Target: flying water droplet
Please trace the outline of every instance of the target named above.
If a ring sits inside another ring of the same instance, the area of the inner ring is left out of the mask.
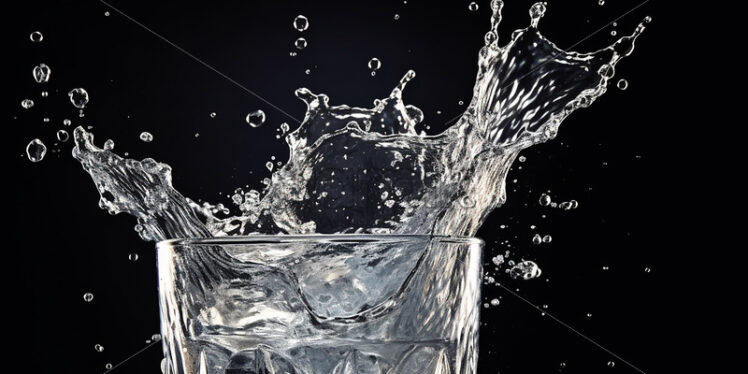
[[[494,298],[494,300],[493,298],[490,302],[490,304],[493,306],[498,306],[500,303],[499,299]]]
[[[108,363],[105,365],[105,369],[108,370],[112,369],[113,367],[114,366],[110,363]]]
[[[400,19],[400,15],[399,14],[395,14],[393,17],[394,20],[398,20]]]
[[[532,239],[532,243],[538,245],[542,243],[542,238],[539,234],[535,234]]]
[[[542,273],[541,269],[532,261],[523,261],[513,266],[510,272],[510,276],[514,279],[520,278],[524,280],[528,280],[533,279],[539,277]]]
[[[102,345],[98,344],[97,343],[94,347],[94,349],[98,352],[102,352],[104,351],[104,347]]]
[[[524,162],[526,161],[526,157],[524,156],[519,156],[518,161],[520,162]]]
[[[151,338],[152,341],[156,342],[161,340],[161,335],[159,334],[153,334]]]
[[[617,31],[616,30],[612,30],[610,33],[611,36],[615,36],[617,35]]]
[[[85,302],[91,302],[94,298],[94,297],[93,293],[88,292],[83,295],[83,298]]]
[[[153,135],[150,133],[146,131],[143,131],[139,136],[140,140],[148,143],[153,141]]]
[[[651,16],[647,16],[643,19],[644,23],[648,23],[647,24],[651,22],[652,21],[652,17]]]
[[[265,167],[270,171],[274,170],[273,169],[273,165],[274,166],[272,162],[268,161],[267,163],[266,161]]]
[[[70,121],[72,120],[66,119],[63,120],[63,125],[66,126],[71,126],[72,122]]]
[[[217,114],[215,113],[217,112],[212,112],[209,114],[210,118],[215,118]]]
[[[300,32],[302,32],[308,29],[309,25],[309,21],[306,16],[301,15],[299,15],[294,18],[293,24],[294,28]]]
[[[247,115],[245,119],[248,124],[252,127],[256,128],[261,126],[265,121],[266,117],[265,113],[261,110],[257,110],[253,112],[252,112]]]
[[[295,47],[300,50],[301,50],[307,47],[307,41],[305,38],[301,37],[299,37],[294,43]]]
[[[552,236],[550,235],[546,235],[542,237],[542,242],[546,244],[550,243],[552,240]]]
[[[28,159],[32,162],[40,162],[44,157],[46,153],[47,149],[43,142],[38,138],[33,140],[26,146],[26,151]]]
[[[103,147],[103,149],[106,150],[110,151],[114,149],[115,145],[114,141],[112,139],[108,139],[104,142]]]
[[[69,133],[65,130],[58,130],[56,134],[58,141],[63,142],[67,142],[69,139]]]
[[[42,41],[43,40],[43,36],[41,32],[37,31],[35,31],[30,34],[30,40],[33,42],[37,43]]]
[[[132,253],[128,255],[128,258],[129,260],[134,262],[138,260],[139,259],[139,255],[136,253]]]
[[[474,12],[478,10],[479,9],[479,5],[475,2],[471,2],[468,7],[468,9],[472,12]]]
[[[306,69],[305,72],[306,75],[310,75],[311,71],[310,69]]]
[[[551,199],[549,195],[545,193],[541,194],[541,195],[539,199],[539,205],[543,206],[547,206],[550,205],[551,201]]]
[[[599,6],[603,6],[605,3],[605,1],[603,0],[599,0],[598,3]]]
[[[23,101],[22,99],[21,106],[25,109],[29,109],[33,107],[34,105],[34,101],[29,99],[24,99]]]
[[[375,57],[376,58],[371,58],[368,63],[368,66],[371,71],[373,77],[376,73],[376,71],[380,69],[382,64],[380,60],[379,59]]]
[[[105,11],[104,14],[104,16],[108,17],[109,15],[110,17],[110,12],[109,11]]]
[[[75,108],[81,109],[85,108],[85,107],[89,101],[89,96],[86,90],[82,88],[75,88],[68,92],[69,99]]]
[[[41,94],[42,97],[48,97],[48,92],[46,91],[42,91]]]
[[[615,367],[615,362],[613,361],[608,361],[607,364],[607,366],[613,368],[611,367]]]
[[[290,130],[290,127],[288,123],[285,122],[280,125],[280,127],[281,131],[285,134],[286,133]]]
[[[43,63],[41,63],[33,68],[32,72],[34,79],[37,83],[46,83],[49,81],[51,74],[51,70],[49,66]]]
[[[626,79],[620,79],[617,83],[617,88],[621,90],[626,90],[628,87],[628,83]]]

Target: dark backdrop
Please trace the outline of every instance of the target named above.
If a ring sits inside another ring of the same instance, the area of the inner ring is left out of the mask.
[[[151,157],[173,165],[175,186],[188,197],[227,203],[226,193],[245,185],[260,189],[260,180],[268,175],[263,166],[272,155],[285,160],[285,145],[274,137],[280,123],[291,120],[97,1],[28,2],[22,9],[6,13],[11,28],[4,49],[6,84],[3,106],[6,152],[14,174],[5,184],[12,209],[11,244],[4,261],[5,314],[25,333],[13,335],[21,349],[12,353],[40,371],[100,373],[107,362],[117,363],[141,348],[159,327],[153,243],[139,241],[130,216],[110,216],[97,208],[98,194],[87,176],[70,156],[71,142],[53,146],[55,133],[67,117],[76,125],[92,126],[98,144],[113,138],[117,151],[138,158]],[[590,108],[578,111],[564,123],[557,139],[522,152],[528,161],[516,164],[509,176],[507,204],[490,216],[478,235],[487,241],[485,261],[509,248],[514,259],[533,259],[544,269],[542,279],[516,282],[498,274],[499,280],[575,329],[647,372],[668,372],[670,358],[660,349],[672,343],[673,318],[669,272],[677,249],[682,243],[679,207],[688,203],[688,178],[676,168],[669,107],[661,100],[668,91],[668,16],[648,3],[574,49],[588,52],[612,43],[611,29],[628,34],[646,14],[655,19],[637,44],[635,54],[619,64],[617,75],[630,83],[624,92],[613,87]],[[254,1],[137,3],[112,0],[113,5],[299,119],[305,107],[291,92],[301,86],[329,94],[332,103],[365,106],[386,95],[409,68],[418,73],[405,92],[405,102],[422,108],[433,134],[464,108],[457,102],[470,100],[478,52],[489,25],[489,1],[481,1],[478,12],[468,12],[468,1]],[[498,287],[484,287],[485,301],[500,297],[501,305],[482,310],[479,373],[587,373],[636,371]],[[582,2],[551,2],[540,29],[561,47],[570,46],[636,5],[636,1],[608,1],[603,7],[591,0]],[[501,38],[528,24],[529,1],[506,2]],[[161,349],[154,346],[115,370],[119,373],[157,373]],[[85,87],[91,96],[85,117],[78,118],[65,93],[73,87]],[[51,148],[43,161],[34,165],[22,156],[29,140],[39,137]],[[538,196],[549,189],[555,201],[577,199],[579,209],[568,212],[538,206]],[[44,86],[34,83],[30,70],[41,61],[52,67],[52,80]],[[262,128],[249,128],[243,116],[262,108],[269,118]],[[307,15],[312,26],[302,34],[290,25],[297,13]],[[534,247],[529,241],[535,232],[553,235],[553,243]],[[366,62],[374,56],[384,63],[375,77],[370,76]],[[291,58],[297,36],[305,37],[310,45]],[[152,143],[139,142],[138,135],[147,129],[156,137]],[[42,43],[30,43],[29,34],[37,29],[45,35]],[[24,97],[37,103],[30,111],[19,106]],[[96,294],[93,303],[84,303],[82,296],[87,290]],[[128,261],[130,253],[138,253],[139,261]],[[94,352],[97,343],[106,347],[103,353]]]

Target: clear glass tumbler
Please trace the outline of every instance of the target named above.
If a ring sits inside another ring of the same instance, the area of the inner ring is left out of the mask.
[[[452,374],[471,374],[476,373],[482,254],[483,241],[473,238],[417,235],[335,235],[259,236],[172,240],[157,243],[162,340],[165,356],[162,369],[168,374]]]

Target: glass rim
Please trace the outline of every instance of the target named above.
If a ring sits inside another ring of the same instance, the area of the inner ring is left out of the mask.
[[[292,235],[255,235],[202,238],[181,238],[164,240],[157,242],[156,248],[195,245],[233,245],[264,244],[309,243],[350,243],[354,244],[361,243],[374,243],[378,242],[385,243],[401,241],[435,240],[441,243],[474,244],[484,245],[486,243],[481,239],[476,237],[460,236],[434,235],[402,234],[296,234]]]

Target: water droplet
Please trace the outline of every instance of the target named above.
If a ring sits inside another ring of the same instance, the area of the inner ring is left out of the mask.
[[[49,123],[50,121],[51,120],[47,117],[45,117],[44,119],[43,117],[43,122],[45,123]]]
[[[46,83],[49,81],[51,74],[51,70],[49,66],[43,63],[41,63],[33,68],[32,72],[34,79],[37,83]]]
[[[603,265],[602,270],[607,271],[609,270],[609,266],[604,266]]]
[[[293,57],[297,56],[297,52],[293,51],[291,51],[290,53],[289,51],[289,56]]]
[[[532,261],[523,261],[513,266],[510,272],[510,276],[514,279],[521,278],[525,280],[533,279],[539,277],[542,273],[541,269]]]
[[[105,369],[109,370],[113,368],[113,365],[111,363],[107,363],[105,366]]]
[[[70,126],[72,124],[71,120],[67,119],[64,119],[63,121],[63,125],[66,126]]]
[[[266,161],[265,167],[270,171],[274,170],[273,169],[273,163],[269,161],[267,163]]]
[[[167,374],[169,369],[168,365],[169,365],[168,359],[164,358],[161,360],[160,367],[162,374]]]
[[[644,20],[643,21],[648,24],[649,23],[652,21],[652,17],[650,16],[645,16]]]
[[[109,11],[105,11],[104,14],[104,16],[108,17],[109,15],[110,17],[110,12]]]
[[[58,140],[62,142],[67,142],[69,139],[69,133],[65,130],[58,130],[56,134]]]
[[[500,303],[499,299],[494,298],[494,300],[493,298],[490,302],[490,304],[493,306],[498,306]]]
[[[33,42],[37,43],[42,41],[43,40],[43,36],[41,32],[37,31],[35,31],[30,34],[30,40]]]
[[[479,5],[475,2],[471,2],[468,7],[469,10],[473,12],[477,11],[479,9]]]
[[[299,31],[302,32],[308,29],[309,25],[309,21],[306,16],[301,15],[299,15],[294,18],[293,24],[294,28]]]
[[[566,367],[566,363],[564,362],[562,362],[558,365],[562,368],[565,368]]]
[[[645,273],[649,273],[651,272],[651,268],[647,267],[644,268]]]
[[[575,200],[571,200],[569,201],[570,207],[570,209],[577,209],[578,205],[579,205],[577,201]]]
[[[144,131],[139,135],[139,139],[144,142],[149,142],[153,141],[153,135],[150,133],[146,131]]]
[[[139,255],[136,253],[132,253],[128,255],[128,258],[129,260],[134,262],[138,260],[139,259]]]
[[[369,69],[373,72],[380,69],[382,64],[380,60],[377,58],[371,58],[368,63],[368,65]]]
[[[102,352],[104,351],[104,347],[102,345],[98,344],[97,343],[94,347],[94,349],[98,352]]]
[[[524,162],[526,161],[526,157],[524,156],[519,156],[519,162]]]
[[[530,7],[529,13],[533,21],[539,20],[541,18],[545,15],[546,9],[546,3],[542,2],[537,2]],[[538,22],[534,22],[535,26]]]
[[[398,20],[400,19],[400,15],[398,14],[396,14],[393,16],[394,20]]]
[[[151,338],[152,341],[156,342],[161,340],[161,335],[159,334],[153,334]]]
[[[32,162],[40,162],[44,157],[46,153],[47,149],[43,142],[37,138],[29,142],[26,148],[27,158]]]
[[[489,31],[485,34],[484,38],[485,44],[488,45],[492,44],[493,43],[497,40],[497,36],[495,32],[491,31]]]
[[[305,38],[301,37],[299,37],[294,43],[295,47],[300,50],[301,50],[307,47],[307,41]]]
[[[247,115],[245,119],[248,124],[252,127],[258,128],[265,122],[266,116],[263,110],[257,110],[253,112],[252,112]]]
[[[551,242],[552,240],[552,236],[550,235],[546,235],[542,237],[542,242],[546,244]]]
[[[545,193],[541,194],[541,195],[539,199],[539,205],[543,206],[547,206],[550,205],[551,201],[551,199],[549,195]]]
[[[458,100],[458,105],[462,106],[463,104],[464,106],[464,101],[460,100],[459,102]]]
[[[628,87],[628,83],[626,79],[620,79],[617,83],[617,88],[619,88],[621,90],[626,90]]]
[[[84,301],[89,302],[91,302],[94,298],[94,297],[93,293],[87,292],[89,293],[85,293],[83,296]]]
[[[215,113],[217,112],[212,112],[209,114],[210,118],[215,118],[217,114]]]
[[[610,33],[611,36],[615,36],[617,35],[617,31],[616,30],[612,30]]]
[[[25,109],[29,109],[33,107],[34,105],[34,104],[33,100],[28,99],[24,99],[23,101],[22,99],[21,106]]]
[[[306,69],[305,72],[306,75],[310,75],[311,71],[310,69]]]
[[[83,109],[89,101],[89,96],[86,90],[82,88],[75,88],[68,92],[69,99],[73,106],[79,109]]]
[[[284,134],[288,132],[290,129],[290,127],[288,123],[285,122],[280,125],[280,129]]]
[[[591,313],[587,313],[586,315],[589,319],[590,317],[591,319],[592,315]]]
[[[103,147],[103,149],[109,151],[113,150],[115,146],[115,144],[113,140],[112,139],[108,139],[104,142]]]
[[[603,0],[599,0],[598,3],[599,6],[603,6],[605,3],[605,1]]]
[[[607,364],[608,367],[615,367],[615,362],[613,361],[608,361]]]
[[[42,97],[48,97],[48,92],[46,91],[42,91],[41,94]]]

